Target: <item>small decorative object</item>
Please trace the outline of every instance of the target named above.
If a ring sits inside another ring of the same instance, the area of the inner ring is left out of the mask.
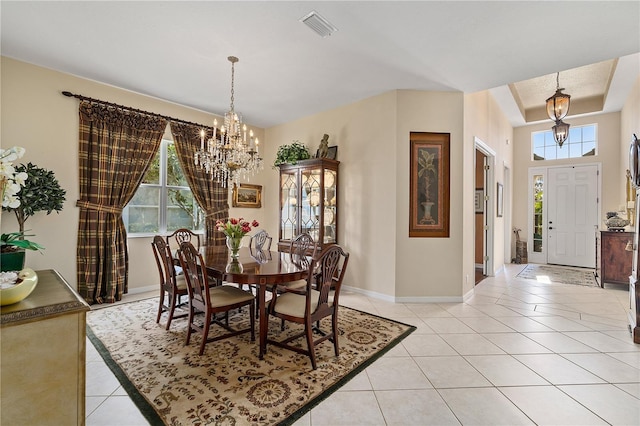
[[[25,250],[35,250],[40,251],[45,248],[34,242],[24,239],[25,236],[32,236],[24,234],[24,232],[14,232],[12,233],[2,234],[0,237],[0,271],[18,271],[24,268],[25,256]]]
[[[216,223],[216,229],[225,234],[227,247],[229,248],[231,258],[239,258],[239,250],[241,246],[242,237],[251,231],[252,227],[258,227],[259,223],[254,219],[251,223],[241,218],[229,218],[226,222],[219,220]]]
[[[607,212],[607,219],[605,223],[609,231],[623,231],[625,227],[629,225],[629,220],[623,219],[618,216],[617,212]]]
[[[292,144],[288,145],[281,145],[278,149],[274,163],[273,168],[277,169],[282,164],[296,164],[300,160],[309,159],[311,156],[308,149],[305,145],[300,143],[299,141],[295,140]]]
[[[29,268],[25,268],[17,272],[0,272],[0,305],[3,306],[13,304],[21,301],[30,295],[37,285],[38,277],[35,271]]]
[[[320,143],[316,156],[316,158],[326,158],[328,155],[328,150],[329,148],[328,143],[329,135],[325,133]]]

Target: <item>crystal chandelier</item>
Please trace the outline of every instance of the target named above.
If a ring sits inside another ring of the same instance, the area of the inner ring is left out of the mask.
[[[241,114],[234,110],[234,64],[240,60],[232,55],[227,58],[232,63],[231,84],[231,98],[230,109],[224,116],[224,122],[221,127],[218,136],[217,119],[213,124],[213,136],[207,142],[205,147],[205,131],[201,129],[201,144],[194,156],[195,165],[202,167],[208,174],[225,188],[231,182],[237,183],[241,176],[246,179],[257,171],[263,169],[263,159],[259,156],[258,149],[259,139],[254,137],[253,131],[249,129],[249,136],[247,140],[247,126],[243,124]]]
[[[562,93],[563,88],[559,88],[559,71],[557,74],[557,85],[555,94],[546,100],[546,108],[549,118],[555,122],[555,124],[552,128],[555,140],[561,148],[568,136],[570,125],[561,121],[567,114],[569,109],[571,96],[567,94]]]

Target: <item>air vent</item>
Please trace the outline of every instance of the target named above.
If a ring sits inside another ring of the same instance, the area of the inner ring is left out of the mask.
[[[308,14],[300,19],[300,22],[303,22],[305,24],[315,32],[324,38],[331,35],[338,30],[324,18],[315,11],[313,11]]]

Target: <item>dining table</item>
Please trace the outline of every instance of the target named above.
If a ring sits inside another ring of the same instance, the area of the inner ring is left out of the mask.
[[[255,287],[258,306],[259,326],[259,356],[261,360],[266,352],[268,327],[269,320],[266,308],[266,291],[272,289],[274,285],[290,282],[307,278],[310,263],[298,261],[295,256],[287,252],[269,251],[259,251],[246,247],[239,248],[239,258],[231,259],[230,250],[225,246],[205,246],[202,251],[207,270],[212,270],[223,274],[226,282],[242,285],[251,285]]]

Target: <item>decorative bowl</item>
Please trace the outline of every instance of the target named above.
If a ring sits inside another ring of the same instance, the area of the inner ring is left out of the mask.
[[[18,284],[12,287],[0,289],[0,305],[3,306],[18,303],[30,295],[35,288],[38,282],[38,277],[35,271],[30,268],[25,268],[18,272]]]

